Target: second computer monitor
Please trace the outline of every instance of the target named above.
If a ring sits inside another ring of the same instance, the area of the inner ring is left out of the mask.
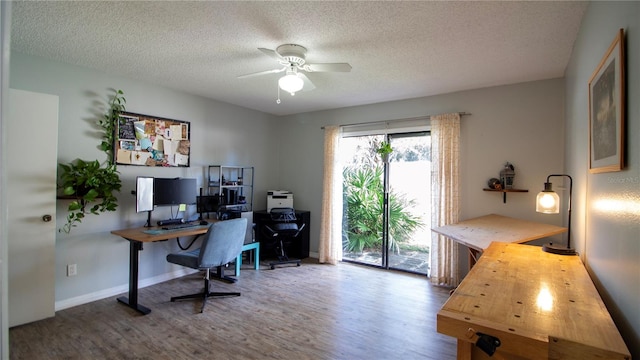
[[[190,205],[196,203],[197,191],[197,183],[195,178],[154,178],[154,206],[170,206],[184,204]]]

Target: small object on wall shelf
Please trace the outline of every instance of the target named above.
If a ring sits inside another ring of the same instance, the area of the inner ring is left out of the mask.
[[[503,168],[500,172],[500,182],[502,186],[502,188],[507,189],[513,189],[513,185],[515,176],[515,169],[514,167],[511,163],[507,162],[506,163]]]
[[[502,189],[502,185],[499,179],[495,178],[491,178],[490,180],[489,178],[488,185],[487,183],[489,189],[496,190],[500,190]]]
[[[509,192],[527,192],[530,190],[524,189],[495,189],[485,188],[482,190],[492,192],[499,192],[503,193],[503,203],[506,203],[506,194]]]

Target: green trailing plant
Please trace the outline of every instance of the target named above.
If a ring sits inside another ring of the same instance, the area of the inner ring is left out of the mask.
[[[103,168],[98,160],[87,162],[77,158],[75,161],[68,164],[58,164],[62,170],[60,178],[60,185],[63,190],[63,195],[72,199],[68,206],[67,222],[63,225],[62,229],[65,233],[69,233],[73,227],[80,223],[87,213],[98,215],[100,213],[106,211],[115,211],[117,207],[117,198],[113,192],[120,191],[121,185],[121,180],[114,164],[109,164]]]
[[[389,155],[393,150],[389,142],[382,141],[379,146],[376,150],[377,153],[383,156],[385,155]]]
[[[126,100],[123,96],[123,90],[116,90],[114,95],[109,103],[109,109],[98,122],[99,126],[104,130],[103,139],[99,148],[107,154],[107,161],[110,165],[114,163],[114,151],[116,127],[118,123],[120,114],[125,111]]]
[[[381,160],[385,163],[389,162],[390,156],[393,150],[389,142],[382,141],[378,147],[374,150],[380,155]]]
[[[123,96],[122,90],[115,90],[115,95],[111,98],[106,114],[97,122],[103,131],[103,138],[99,148],[107,154],[107,161],[102,165],[98,160],[88,161],[78,159],[66,164],[59,164],[60,169],[58,186],[61,190],[63,197],[71,200],[67,209],[68,213],[66,222],[60,230],[69,233],[73,227],[77,226],[88,213],[98,215],[104,211],[116,211],[118,199],[113,192],[120,191],[122,184],[114,160],[114,140],[117,123],[119,116],[125,109],[126,100]]]

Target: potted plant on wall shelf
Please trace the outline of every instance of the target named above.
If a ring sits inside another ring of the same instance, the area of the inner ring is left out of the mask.
[[[88,212],[97,215],[102,212],[107,211],[115,211],[117,206],[117,199],[113,192],[120,191],[121,185],[121,181],[115,165],[110,164],[104,167],[96,160],[87,162],[77,158],[75,161],[67,164],[59,164],[61,171],[59,186],[62,188],[62,192],[64,196],[71,199],[68,209],[67,221],[61,229],[68,234],[72,228],[78,225]]]
[[[102,212],[116,210],[118,198],[113,193],[120,190],[122,185],[113,159],[114,133],[119,114],[125,110],[125,99],[121,90],[116,90],[115,94],[109,104],[109,108],[103,118],[98,121],[98,125],[103,129],[103,140],[99,148],[107,154],[107,160],[103,166],[98,160],[88,161],[78,159],[66,164],[59,164],[60,168],[58,186],[62,192],[62,198],[69,199],[67,220],[60,230],[69,233],[73,227],[77,226],[88,213],[98,215]]]
[[[390,153],[394,150],[391,147],[390,143],[383,141],[380,145],[376,150],[377,153],[380,154],[381,158],[384,163],[388,163],[389,161],[389,157]]]

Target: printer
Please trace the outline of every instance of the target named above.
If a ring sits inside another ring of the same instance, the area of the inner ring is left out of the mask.
[[[290,191],[280,190],[267,190],[267,212],[269,212],[274,208],[293,208],[293,195]]]

